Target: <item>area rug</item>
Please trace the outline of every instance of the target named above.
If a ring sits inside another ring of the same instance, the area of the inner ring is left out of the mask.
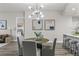
[[[0,48],[8,44],[9,43],[0,43]]]

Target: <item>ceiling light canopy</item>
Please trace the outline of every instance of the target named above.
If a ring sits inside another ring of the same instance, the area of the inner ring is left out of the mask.
[[[76,9],[77,8],[72,8],[72,11],[75,11]]]

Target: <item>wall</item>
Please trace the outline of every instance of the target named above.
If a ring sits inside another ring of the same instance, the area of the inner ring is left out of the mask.
[[[72,21],[72,17],[68,16],[61,15],[59,12],[55,12],[54,10],[54,12],[50,11],[45,11],[43,12],[45,16],[44,20],[47,19],[55,19],[55,30],[54,31],[50,31],[49,29],[49,31],[43,30],[38,30],[40,31],[36,30],[32,30],[32,20],[30,19],[28,19],[28,15],[32,13],[25,11],[25,13],[21,12],[0,12],[0,18],[6,18],[7,20],[7,28],[8,26],[7,30],[0,30],[0,34],[6,33],[10,33],[10,35],[12,31],[12,35],[15,39],[15,31],[16,27],[15,29],[16,25],[16,17],[24,17],[24,13],[25,15],[25,38],[34,37],[35,37],[34,31],[35,33],[35,31],[40,32],[42,32],[44,36],[45,37],[49,39],[51,42],[55,37],[58,38],[58,42],[62,42],[63,38],[63,33],[70,33],[71,31]],[[11,30],[11,31],[10,32],[10,30]]]
[[[79,17],[72,17],[72,29],[73,29],[73,34],[76,30],[77,29],[77,31],[79,32],[79,30],[78,30],[79,29]],[[78,29],[77,28],[78,28]]]
[[[72,17],[72,22],[74,27],[78,26],[79,24],[79,17]]]
[[[61,15],[59,12],[55,12],[54,10],[54,12],[50,11],[43,11],[43,13],[45,16],[44,20],[47,19],[55,19],[55,30],[54,31],[50,31],[49,29],[49,31],[43,30],[32,30],[32,20],[30,19],[28,19],[28,15],[32,13],[26,11],[25,14],[25,38],[34,37],[35,37],[34,33],[35,31],[40,32],[42,32],[44,36],[45,37],[49,39],[51,42],[55,37],[58,38],[58,42],[62,42],[63,38],[63,34],[66,33],[70,33],[71,31],[72,21],[72,17],[68,16]]]
[[[3,20],[3,18],[7,20],[7,30],[0,30],[0,34],[4,34],[8,33],[9,34],[13,34],[11,35],[15,38],[16,31],[15,33],[16,27],[16,17],[23,17],[24,15],[24,13],[22,12],[0,12],[0,18],[2,18]]]

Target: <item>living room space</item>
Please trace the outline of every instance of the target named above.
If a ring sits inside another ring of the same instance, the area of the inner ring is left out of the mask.
[[[19,52],[18,44],[17,40],[19,37],[21,41],[25,42],[25,40],[28,41],[28,39],[36,39],[34,40],[41,38],[43,39],[41,40],[48,40],[44,42],[51,43],[53,43],[54,39],[57,39],[55,51],[54,51],[56,56],[71,56],[75,55],[71,53],[63,47],[63,40],[64,34],[66,37],[69,33],[70,34],[74,33],[75,30],[74,30],[76,26],[77,22],[79,22],[78,20],[79,18],[78,19],[78,14],[74,13],[76,12],[75,10],[76,4],[78,8],[78,4],[64,3],[0,3],[0,56],[18,56],[18,55],[21,56],[22,54],[20,55]],[[69,41],[66,42],[69,43]],[[74,5],[74,9],[73,7]]]

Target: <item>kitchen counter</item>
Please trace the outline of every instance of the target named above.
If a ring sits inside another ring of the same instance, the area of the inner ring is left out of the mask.
[[[75,38],[79,38],[79,36],[78,35],[70,34],[65,34],[63,35],[70,36]]]
[[[63,45],[62,46],[63,46],[63,48],[67,49],[68,51],[71,51],[71,53],[73,53],[75,55],[76,51],[79,51],[79,49],[76,49],[76,48],[79,48],[79,36],[78,35],[75,35],[76,34],[72,35],[72,34],[63,34]],[[74,53],[73,53],[73,50],[75,51]],[[79,53],[79,52],[78,52]],[[79,55],[78,55],[79,56]]]

